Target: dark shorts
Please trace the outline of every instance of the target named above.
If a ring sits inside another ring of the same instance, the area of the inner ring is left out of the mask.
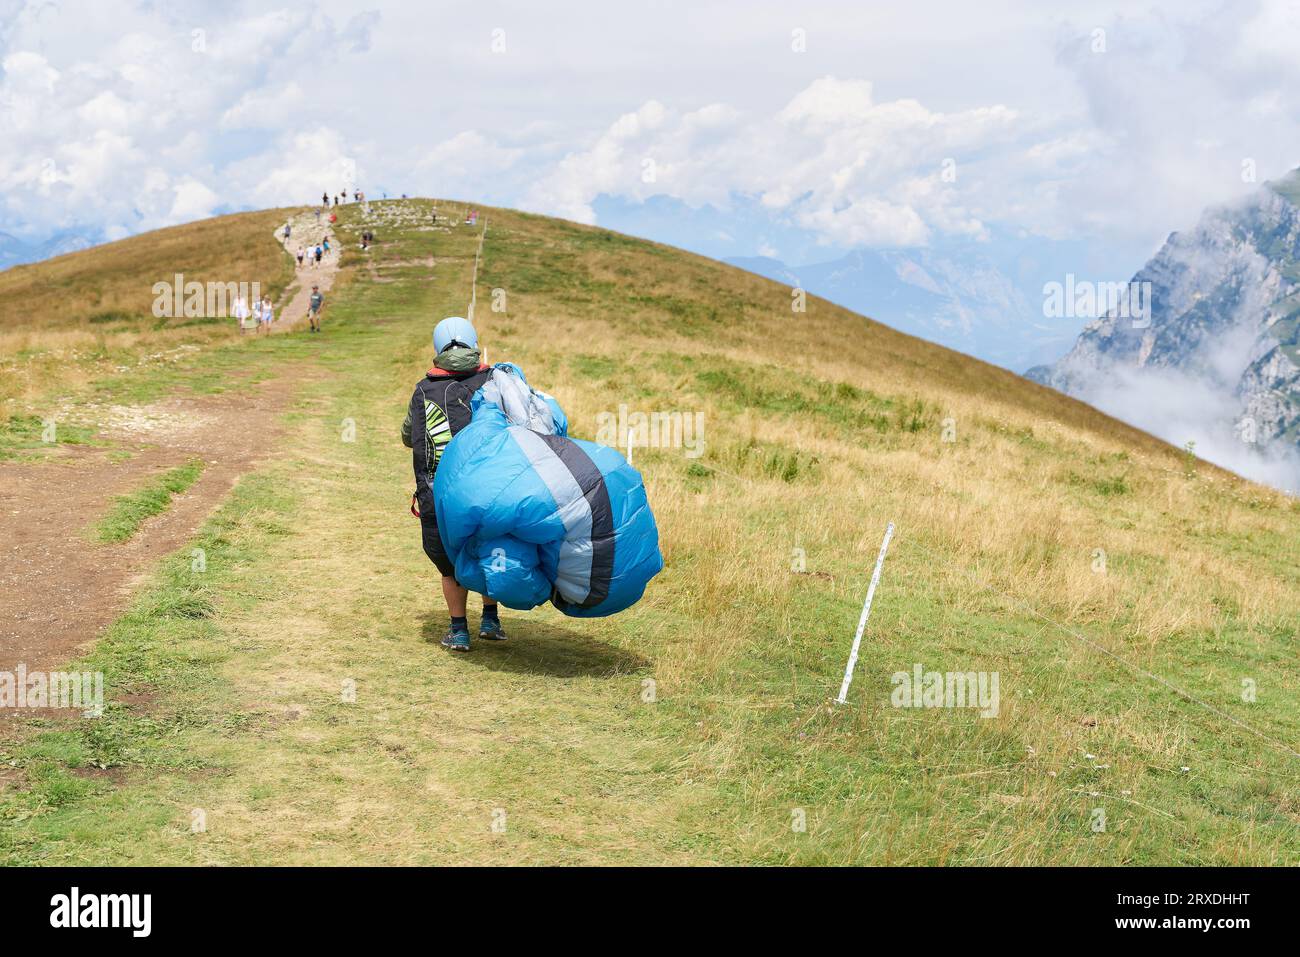
[[[437,525],[436,519],[421,517],[422,540],[425,553],[443,576],[448,577],[454,577],[454,566],[448,556],[441,540]]]

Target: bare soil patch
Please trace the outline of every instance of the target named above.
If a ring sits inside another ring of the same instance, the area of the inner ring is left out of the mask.
[[[124,608],[131,591],[155,560],[185,544],[230,491],[238,479],[271,450],[279,432],[278,417],[290,398],[293,378],[282,376],[258,386],[209,397],[177,397],[140,407],[113,407],[100,434],[113,442],[111,447],[72,447],[47,462],[0,462],[0,670],[12,670],[20,661],[30,670],[49,670],[86,648]],[[188,491],[176,497],[166,511],[147,520],[132,540],[116,546],[94,542],[92,527],[106,513],[114,497],[142,487],[160,473],[195,458],[205,461],[204,473]],[[113,448],[133,451],[125,461],[112,462]]]

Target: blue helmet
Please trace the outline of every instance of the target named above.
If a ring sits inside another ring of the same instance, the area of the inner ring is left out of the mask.
[[[437,353],[441,354],[445,349],[454,344],[473,349],[477,349],[478,345],[477,334],[472,324],[466,319],[462,317],[448,317],[438,323],[433,332],[433,342]]]

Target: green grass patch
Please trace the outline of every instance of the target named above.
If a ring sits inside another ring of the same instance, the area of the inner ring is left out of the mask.
[[[714,369],[697,373],[696,378],[705,393],[719,397],[735,407],[790,416],[813,416],[835,426],[856,431],[917,433],[934,427],[937,421],[937,409],[918,397],[904,398],[885,397],[845,383],[817,383],[807,391],[791,388],[778,370],[748,370],[744,377],[729,369]]]
[[[205,464],[198,459],[172,469],[144,488],[117,498],[109,512],[96,527],[96,538],[103,543],[118,543],[126,541],[133,537],[145,520],[166,510],[174,496],[188,490],[200,476]]]
[[[55,448],[59,444],[74,445],[93,444],[94,429],[84,426],[61,423],[56,420],[48,420],[36,415],[12,415],[5,420],[0,420],[0,460],[16,458],[26,451]]]
[[[123,322],[130,322],[134,321],[138,318],[136,314],[123,310],[109,310],[95,313],[88,317],[89,324],[105,324]]]

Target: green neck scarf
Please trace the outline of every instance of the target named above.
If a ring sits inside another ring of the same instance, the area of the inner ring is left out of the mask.
[[[481,354],[479,350],[458,346],[454,346],[446,349],[435,358],[434,363],[435,367],[450,372],[468,372],[477,370],[481,364]]]

